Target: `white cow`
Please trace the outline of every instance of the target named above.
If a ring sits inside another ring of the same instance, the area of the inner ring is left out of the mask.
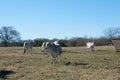
[[[24,50],[24,53],[32,53],[32,49],[33,47],[34,41],[28,40],[29,41],[25,41],[23,46]]]
[[[60,63],[61,61],[61,59],[62,49],[60,45],[57,45],[53,43],[49,42],[45,42],[44,47],[50,54],[52,59],[51,63],[54,64],[57,62],[58,62],[58,55],[60,59]]]
[[[94,49],[94,42],[87,42],[87,48],[91,51],[95,50]]]

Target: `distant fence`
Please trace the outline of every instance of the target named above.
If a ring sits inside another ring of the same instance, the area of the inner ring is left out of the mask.
[[[120,39],[112,39],[112,42],[116,50],[116,52],[120,52]]]

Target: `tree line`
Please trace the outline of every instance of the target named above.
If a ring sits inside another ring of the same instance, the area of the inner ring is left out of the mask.
[[[112,44],[111,39],[116,38],[120,38],[120,27],[115,27],[113,28],[109,28],[105,30],[104,31],[104,35],[105,35],[104,37],[96,38],[88,38],[84,37],[86,38],[80,37],[76,37],[69,39],[59,39],[59,40],[59,44],[64,47],[75,47],[86,46],[87,42],[95,41],[94,42],[95,46],[101,46],[110,45]],[[3,26],[0,30],[0,46],[3,47],[12,46],[10,47],[15,46],[23,46],[23,44],[25,41],[26,40],[21,40],[20,34],[14,27],[10,26]],[[41,46],[43,42],[49,41],[54,42],[56,40],[58,40],[58,39],[51,39],[53,40],[46,39],[36,38],[38,39],[34,39],[34,45],[35,47],[39,47]]]

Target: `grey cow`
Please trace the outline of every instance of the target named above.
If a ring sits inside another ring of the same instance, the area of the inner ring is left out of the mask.
[[[43,44],[45,50],[47,50],[50,54],[52,59],[51,63],[54,64],[57,62],[58,62],[58,55],[60,59],[60,63],[61,61],[61,59],[62,49],[60,45],[57,45],[51,42],[44,42],[44,46]]]

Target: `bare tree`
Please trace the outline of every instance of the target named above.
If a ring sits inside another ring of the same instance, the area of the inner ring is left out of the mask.
[[[120,38],[120,27],[112,27],[108,28],[104,30],[104,34],[106,38],[112,40],[110,39],[116,38]]]
[[[14,41],[14,42],[20,40],[20,33],[11,26],[3,26],[0,30],[0,40],[4,46],[8,46],[8,44]]]

